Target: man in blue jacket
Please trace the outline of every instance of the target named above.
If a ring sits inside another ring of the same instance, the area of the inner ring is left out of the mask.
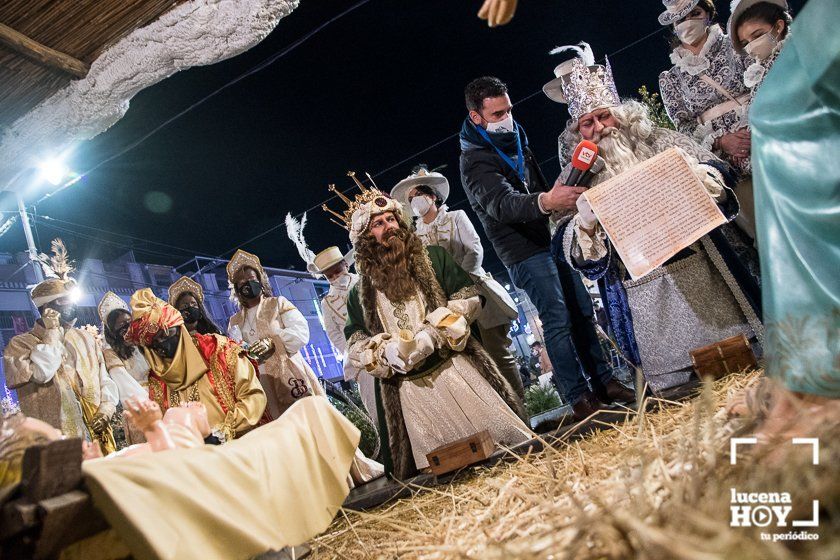
[[[613,379],[611,370],[603,354],[593,324],[593,310],[591,301],[579,275],[565,263],[556,263],[550,253],[549,215],[553,212],[576,212],[576,199],[585,189],[563,185],[559,180],[550,189],[529,146],[525,130],[512,119],[512,107],[505,84],[495,77],[481,77],[467,85],[464,94],[469,115],[463,124],[460,136],[461,149],[460,164],[462,182],[468,198],[496,252],[508,270],[514,285],[525,291],[537,310],[542,324],[547,350],[554,372],[554,380],[559,392],[572,407],[577,418],[583,418],[593,413],[604,403],[634,401],[634,393]]]

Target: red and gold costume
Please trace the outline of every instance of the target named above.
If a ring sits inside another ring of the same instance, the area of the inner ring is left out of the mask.
[[[149,396],[165,409],[183,402],[200,400],[207,409],[209,421],[215,435],[226,441],[240,436],[258,424],[265,409],[266,397],[256,377],[254,367],[238,344],[221,335],[190,335],[184,326],[182,316],[176,309],[155,297],[150,289],[137,291],[131,298],[133,320],[125,338],[141,347],[154,372],[149,378]],[[180,341],[173,359],[162,358],[149,348],[157,333],[170,328],[180,329]]]

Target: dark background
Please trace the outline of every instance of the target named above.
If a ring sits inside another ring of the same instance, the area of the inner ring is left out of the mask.
[[[289,210],[296,214],[317,205],[308,215],[307,238],[315,252],[329,245],[348,246],[347,233],[330,222],[320,208],[330,182],[347,189],[352,184],[345,171],[371,172],[381,190],[388,190],[418,162],[444,166],[451,185],[450,208],[466,209],[480,231],[480,225],[468,206],[458,175],[459,142],[455,136],[415,157],[410,156],[458,132],[464,116],[463,87],[470,79],[491,73],[509,84],[515,117],[526,129],[533,149],[550,179],[557,176],[556,139],[568,116],[565,105],[554,104],[540,92],[542,85],[553,77],[552,68],[570,55],[548,56],[550,48],[583,40],[591,44],[597,60],[609,54],[620,95],[633,95],[641,84],[656,92],[658,73],[668,67],[667,31],[656,23],[663,4],[655,0],[613,2],[523,1],[511,24],[492,30],[476,17],[479,0],[416,0],[400,2],[370,0],[254,76],[249,76],[171,123],[131,151],[95,169],[80,182],[38,205],[35,212],[64,222],[35,220],[39,250],[48,250],[50,238],[62,235],[75,259],[93,257],[111,260],[132,247],[140,261],[177,265],[197,254],[228,257],[239,245],[260,255],[265,265],[301,269],[301,262],[282,226],[246,245],[242,243],[279,224]],[[83,172],[128,146],[172,116],[284,48],[355,2],[335,0],[304,0],[262,43],[238,57],[210,66],[186,70],[136,95],[126,116],[109,130],[77,148],[69,164],[74,171]],[[0,251],[19,251],[26,247],[19,223],[0,239]],[[486,241],[485,268],[499,272],[502,267]],[[13,198],[7,194],[0,201],[2,210],[12,210]],[[722,23],[728,15],[728,3],[718,2]]]

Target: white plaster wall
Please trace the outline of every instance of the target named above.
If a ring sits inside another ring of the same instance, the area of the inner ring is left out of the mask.
[[[128,109],[131,98],[140,91],[186,68],[212,64],[244,52],[263,40],[274,28],[280,20],[297,7],[299,0],[192,0],[171,10],[144,28],[137,29],[107,50],[94,61],[87,76],[70,84],[40,104],[4,131],[0,140],[0,190],[17,188],[12,179],[33,162],[33,158],[60,153],[74,143],[89,139],[106,130],[121,118]]]

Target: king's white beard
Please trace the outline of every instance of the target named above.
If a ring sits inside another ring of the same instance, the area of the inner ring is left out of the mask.
[[[599,182],[619,174],[633,166],[653,156],[653,151],[647,144],[643,138],[634,138],[627,130],[620,128],[605,129],[608,134],[604,135],[597,143],[599,150],[599,155],[605,160],[605,168],[599,175]]]

